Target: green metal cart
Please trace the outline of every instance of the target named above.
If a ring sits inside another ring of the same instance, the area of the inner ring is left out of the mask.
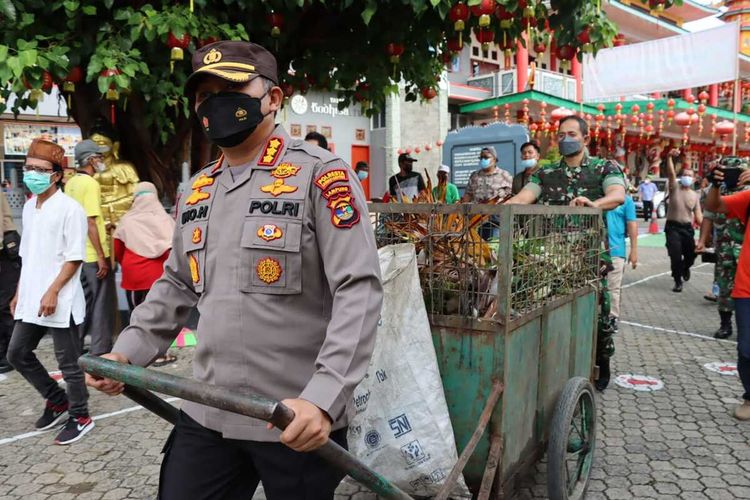
[[[596,431],[596,406],[592,384],[599,301],[599,282],[602,224],[600,210],[543,206],[370,204],[370,214],[379,246],[408,242],[416,245],[421,282],[446,397],[460,458],[439,498],[447,498],[451,484],[461,471],[476,498],[512,498],[519,477],[533,466],[546,452],[549,499],[576,499],[584,497],[593,460]]]

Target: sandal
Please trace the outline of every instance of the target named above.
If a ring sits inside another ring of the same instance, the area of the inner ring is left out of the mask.
[[[177,357],[172,355],[168,354],[164,356],[157,359],[153,364],[154,367],[160,367],[173,363],[177,361]]]

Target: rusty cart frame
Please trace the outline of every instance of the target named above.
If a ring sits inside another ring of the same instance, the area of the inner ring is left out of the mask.
[[[460,471],[478,499],[512,498],[519,476],[528,471],[547,451],[548,489],[551,500],[584,498],[595,450],[596,410],[591,379],[593,375],[599,302],[599,283],[602,225],[600,209],[509,205],[483,205],[373,204],[368,205],[379,246],[397,243],[415,242],[423,291],[448,407],[460,457],[438,499],[445,499]]]

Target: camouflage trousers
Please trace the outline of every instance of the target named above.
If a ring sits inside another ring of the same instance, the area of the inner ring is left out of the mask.
[[[719,242],[717,245],[717,261],[714,268],[714,280],[717,284],[719,288],[719,293],[717,303],[720,312],[734,312],[734,302],[731,295],[733,289],[737,265],[737,256],[741,245],[730,241],[731,242]]]
[[[600,274],[599,317],[597,327],[597,336],[596,359],[597,364],[608,360],[615,354],[615,348],[613,336],[615,332],[614,327],[614,319],[611,315],[611,298],[607,283],[607,275],[612,268],[612,259],[608,251],[602,253],[601,257]]]

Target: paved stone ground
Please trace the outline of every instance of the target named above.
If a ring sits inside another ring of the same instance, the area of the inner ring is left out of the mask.
[[[750,448],[748,442],[750,424],[739,424],[729,414],[741,393],[739,379],[706,371],[702,364],[713,361],[735,361],[735,344],[623,323],[616,341],[618,349],[614,364],[615,373],[636,373],[659,377],[666,386],[656,393],[638,393],[613,386],[598,398],[599,411],[597,452],[587,499],[719,499],[750,498]],[[0,384],[0,499],[87,499],[154,498],[161,459],[160,450],[170,428],[152,414],[134,408],[128,400],[93,394],[90,403],[93,414],[98,416],[96,428],[81,441],[68,447],[52,446],[53,432],[28,435],[42,406],[38,397],[15,372]],[[622,313],[624,322],[708,336],[718,325],[716,308],[701,297],[710,288],[712,267],[698,266],[682,294],[672,294],[670,277],[664,274],[635,285],[636,282],[669,270],[664,248],[642,248],[640,268],[626,271]],[[546,475],[543,461],[524,479],[514,499],[546,499]],[[376,497],[352,484],[342,484],[339,498],[372,499]],[[181,350],[179,363],[161,369],[176,374],[189,374],[190,350]],[[50,342],[44,340],[40,348],[41,359],[51,369],[55,368]]]

